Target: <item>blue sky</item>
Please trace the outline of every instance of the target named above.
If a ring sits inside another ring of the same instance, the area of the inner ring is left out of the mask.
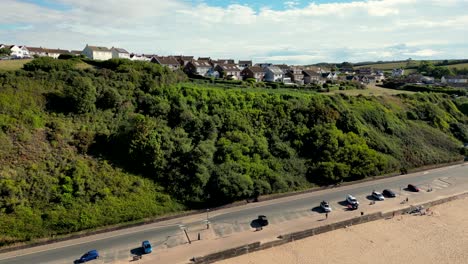
[[[0,43],[78,50],[82,50],[86,44],[124,48],[131,52],[147,54],[209,56],[215,58],[251,59],[257,62],[265,61],[277,63],[308,64],[319,62],[365,61],[413,59],[468,59],[468,0],[356,0],[352,1],[332,0],[317,0],[313,1],[295,0],[272,1],[264,0],[251,1],[241,0],[2,0],[2,14],[0,18]]]

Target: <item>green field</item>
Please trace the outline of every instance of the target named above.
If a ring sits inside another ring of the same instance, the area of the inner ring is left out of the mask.
[[[377,70],[390,70],[398,68],[403,68],[405,69],[411,67],[417,67],[420,63],[422,61],[417,60],[413,60],[409,62],[409,63],[405,61],[406,62],[389,62],[378,64],[379,63],[356,66],[355,69],[370,67]],[[460,64],[456,64],[443,66],[443,67],[452,68],[450,69],[458,68],[459,69],[468,68],[468,63],[462,63]],[[429,61],[431,62],[437,66],[437,64],[443,62],[439,60],[432,60],[434,61]]]
[[[26,59],[22,60],[4,60],[0,61],[0,71],[12,71],[17,70],[22,68],[24,64],[31,61],[31,59]]]

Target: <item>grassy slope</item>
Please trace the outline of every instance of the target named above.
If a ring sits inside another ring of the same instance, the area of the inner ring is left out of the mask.
[[[0,71],[9,71],[18,70],[22,68],[24,64],[31,61],[31,59],[26,59],[22,60],[1,60],[0,63]]]

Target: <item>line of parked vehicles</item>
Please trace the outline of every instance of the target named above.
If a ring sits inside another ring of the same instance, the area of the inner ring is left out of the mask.
[[[396,194],[390,189],[384,189],[381,193],[374,190],[370,195],[375,199],[381,201],[385,200],[385,197],[390,198],[396,197]],[[74,262],[77,263],[84,263],[89,261],[94,260],[99,258],[99,252],[96,250],[91,250],[83,255],[80,259]],[[349,193],[346,197],[347,206],[349,210],[355,210],[359,208],[359,201],[355,197],[350,194]],[[141,250],[143,254],[148,254],[152,252],[152,247],[151,243],[147,240],[142,242]],[[267,216],[263,215],[259,215],[257,221],[261,227],[266,226],[269,224]],[[322,201],[320,204],[320,208],[326,213],[333,211],[330,205],[327,201]],[[414,192],[419,192],[420,190],[416,185],[410,184],[407,187],[408,190]]]
[[[376,200],[381,201],[385,200],[385,197],[389,198],[393,198],[396,197],[396,193],[390,189],[385,189],[381,192],[375,191],[372,191],[371,196]],[[349,193],[346,197],[347,207],[349,210],[355,210],[359,208],[359,202],[355,197],[350,194]],[[328,213],[332,211],[330,205],[327,201],[322,201],[320,204],[320,208],[324,211],[322,212]],[[418,192],[421,190],[417,186],[413,184],[409,184],[407,187],[407,190],[413,192]]]

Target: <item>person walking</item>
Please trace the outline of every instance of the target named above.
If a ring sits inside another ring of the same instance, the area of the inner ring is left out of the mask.
[[[326,218],[327,220],[328,218],[328,213],[325,214]]]

